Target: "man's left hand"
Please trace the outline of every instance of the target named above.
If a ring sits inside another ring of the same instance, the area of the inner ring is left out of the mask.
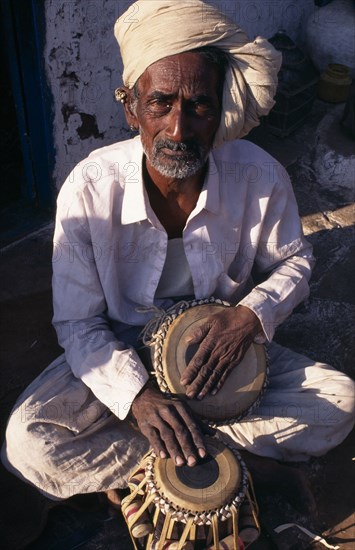
[[[242,306],[228,308],[214,315],[210,316],[207,320],[192,336],[189,343],[199,345],[198,350],[187,366],[181,378],[181,382],[186,388],[186,395],[191,398],[203,399],[209,392],[213,395],[220,390],[230,373],[240,362],[256,336],[262,329],[259,319],[249,308]]]

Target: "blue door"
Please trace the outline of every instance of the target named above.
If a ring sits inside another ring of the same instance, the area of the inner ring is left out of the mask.
[[[5,210],[16,206],[18,202],[30,208],[27,213],[30,217],[34,212],[34,217],[51,209],[54,199],[54,192],[51,175],[54,161],[54,153],[52,137],[51,96],[46,83],[43,53],[45,38],[45,23],[44,0],[0,0],[1,48],[1,115],[2,121],[0,138],[2,174],[0,188],[0,208]]]

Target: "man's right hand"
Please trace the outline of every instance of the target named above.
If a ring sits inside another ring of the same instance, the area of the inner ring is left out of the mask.
[[[137,421],[139,429],[149,441],[156,454],[162,458],[172,457],[177,467],[186,463],[190,466],[194,466],[199,457],[203,458],[206,454],[206,449],[204,444],[202,432],[185,403],[177,399],[166,398],[153,381],[149,381],[133,401],[131,410]]]

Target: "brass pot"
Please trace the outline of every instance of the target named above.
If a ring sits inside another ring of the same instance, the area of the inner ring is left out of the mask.
[[[340,64],[333,63],[328,65],[326,70],[321,75],[318,88],[318,97],[322,100],[334,103],[342,102],[346,101],[349,95],[352,80],[349,75],[349,69],[347,66]]]

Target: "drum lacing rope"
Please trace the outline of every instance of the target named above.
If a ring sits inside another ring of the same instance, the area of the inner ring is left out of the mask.
[[[152,318],[147,323],[142,331],[139,336],[145,346],[153,346],[156,342],[156,341],[161,339],[158,330],[168,317],[176,315],[181,313],[189,307],[189,302],[185,301],[180,301],[166,309],[155,306],[136,308],[136,311],[144,313],[153,312],[154,314]]]
[[[156,313],[148,323],[147,323],[140,336],[145,346],[150,346],[150,347],[163,340],[162,332],[165,335],[169,326],[178,315],[190,308],[198,305],[213,304],[212,303],[230,306],[230,303],[213,297],[205,299],[187,301],[185,300],[180,301],[165,309],[155,306],[144,308],[137,308],[137,312],[147,312],[151,311]]]

